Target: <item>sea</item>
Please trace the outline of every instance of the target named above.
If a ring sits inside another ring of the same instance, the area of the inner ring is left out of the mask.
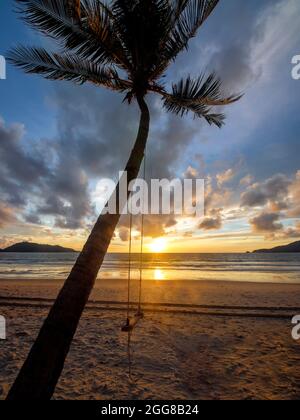
[[[143,280],[167,281],[172,280],[215,281],[255,282],[270,283],[300,283],[300,254],[144,254],[142,262],[139,254],[133,254],[131,258],[131,268],[132,278],[139,279],[139,269],[142,265]],[[67,277],[78,255],[73,253],[65,253],[58,254],[48,253],[21,254],[15,253],[0,253],[0,279],[63,279]],[[127,254],[111,254],[107,255],[98,276],[99,279],[127,279],[128,275],[129,258]]]

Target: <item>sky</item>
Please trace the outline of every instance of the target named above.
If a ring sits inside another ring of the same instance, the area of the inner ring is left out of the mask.
[[[300,240],[300,118],[300,81],[292,78],[292,57],[300,54],[300,0],[252,0],[248,2],[237,0],[222,0],[191,42],[189,51],[182,53],[167,72],[166,84],[170,85],[189,75],[196,76],[203,72],[215,71],[222,80],[224,92],[243,92],[244,96],[238,103],[226,108],[226,125],[221,130],[198,119],[182,118],[166,113],[162,107],[160,98],[151,95],[147,98],[151,111],[151,127],[147,153],[148,178],[205,178],[205,217],[147,216],[145,220],[146,250],[160,249],[167,252],[243,252]],[[7,64],[7,79],[0,82],[0,248],[23,240],[72,247],[80,251],[99,213],[99,180],[109,177],[116,179],[118,172],[124,168],[135,138],[139,117],[138,106],[124,104],[122,96],[88,85],[80,86],[65,82],[49,82],[36,75],[27,75]],[[19,44],[49,46],[49,41],[27,27],[13,10],[13,0],[0,1],[0,55],[4,56],[10,48]],[[114,252],[127,252],[129,219],[123,216],[115,234],[110,250]],[[140,218],[134,218],[134,249],[138,250]]]

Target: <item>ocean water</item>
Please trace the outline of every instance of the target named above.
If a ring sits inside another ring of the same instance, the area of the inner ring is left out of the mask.
[[[145,254],[143,258],[143,279],[148,280],[166,281],[171,280],[184,280],[207,281],[206,280],[281,283],[300,283],[300,254],[158,254]],[[32,254],[0,253],[0,279],[17,279],[21,278],[40,279],[63,279],[67,277],[77,257],[77,254]],[[126,279],[128,274],[128,254],[108,254],[99,273],[99,278],[108,279]],[[132,257],[132,278],[138,278],[139,272],[140,256],[135,253]]]

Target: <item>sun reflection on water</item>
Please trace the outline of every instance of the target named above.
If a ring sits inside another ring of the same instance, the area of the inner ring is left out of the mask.
[[[154,279],[157,280],[165,280],[166,277],[165,276],[164,272],[160,269],[155,269],[154,272]]]

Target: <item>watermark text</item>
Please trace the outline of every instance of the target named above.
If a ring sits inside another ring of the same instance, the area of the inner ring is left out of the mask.
[[[300,55],[295,55],[292,59],[292,64],[295,66],[292,69],[292,78],[295,80],[300,80]]]
[[[112,179],[104,179],[100,181],[97,186],[98,195],[97,201],[102,203],[102,214],[117,214],[118,212],[123,215],[131,214],[136,215],[142,214],[147,215],[184,215],[200,217],[204,217],[204,211],[205,181],[202,179],[175,179],[171,180],[163,179],[152,179],[149,183],[142,179],[136,179],[128,184],[127,172],[120,172],[118,186]]]
[[[296,341],[300,340],[300,315],[296,315],[292,320],[292,325],[293,323],[294,327],[292,330],[292,338]]]
[[[0,316],[0,340],[6,340],[6,319],[2,316]]]
[[[5,58],[1,55],[0,56],[0,80],[5,80],[6,78],[6,62]]]

